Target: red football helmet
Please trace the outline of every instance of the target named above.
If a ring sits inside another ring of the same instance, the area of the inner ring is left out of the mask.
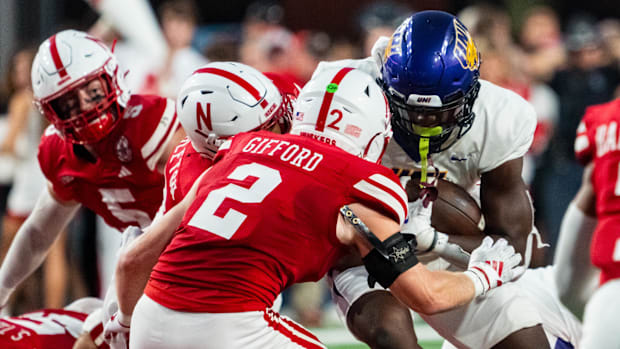
[[[36,104],[40,110],[62,135],[68,141],[78,144],[85,144],[98,142],[112,131],[121,118],[121,113],[129,98],[129,93],[124,83],[116,58],[103,43],[83,32],[72,30],[65,30],[50,37],[41,44],[33,62],[32,73],[32,85]]]

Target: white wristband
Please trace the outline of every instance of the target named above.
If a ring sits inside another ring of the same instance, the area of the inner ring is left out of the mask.
[[[482,276],[476,270],[468,269],[463,273],[471,279],[474,285],[475,290],[475,294],[474,298],[479,296],[485,293],[485,285],[482,279]]]
[[[119,310],[117,313],[116,318],[120,325],[127,327],[130,327],[132,315],[128,315],[123,313]]]

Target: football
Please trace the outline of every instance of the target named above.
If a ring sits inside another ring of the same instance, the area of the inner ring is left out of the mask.
[[[481,235],[484,228],[484,221],[481,210],[476,201],[471,195],[461,187],[453,183],[446,180],[439,179],[437,183],[437,197],[433,204],[431,220],[431,225],[440,232],[453,235]],[[416,180],[411,180],[407,185],[407,193],[410,201],[415,200],[419,195],[420,190]]]

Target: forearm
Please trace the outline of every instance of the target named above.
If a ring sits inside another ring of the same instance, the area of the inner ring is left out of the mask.
[[[563,218],[553,263],[554,267],[554,277],[560,299],[577,317],[581,318],[586,303],[597,286],[597,279],[598,271],[591,265],[588,244],[584,243],[589,241],[597,223],[596,217],[589,216],[579,209],[575,202],[571,202]]]
[[[41,265],[53,243],[79,208],[78,205],[65,206],[54,199],[46,189],[40,196],[31,214],[19,229],[13,242],[10,247],[0,270],[0,287],[2,291],[0,295],[0,305],[5,304],[12,290],[17,286]]]
[[[443,312],[465,304],[471,301],[475,296],[475,288],[471,279],[463,273],[457,273],[445,271],[432,271],[426,270],[422,272],[414,269],[427,268],[419,264],[399,276],[390,288],[391,292],[401,301],[415,311],[426,314],[433,314]]]

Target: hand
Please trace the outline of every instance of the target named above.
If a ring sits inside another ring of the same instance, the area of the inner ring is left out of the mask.
[[[143,230],[139,227],[135,226],[129,226],[123,231],[121,241],[121,245],[120,249],[128,248],[126,247],[134,240],[138,237],[143,234]]]
[[[432,202],[428,203],[425,208],[423,199],[419,199],[409,203],[409,215],[402,228],[401,233],[415,235],[417,244],[416,251],[424,253],[434,251],[440,246],[444,246],[448,239],[448,236],[435,230],[431,225]]]
[[[127,316],[119,312],[118,312],[104,325],[104,337],[105,341],[109,344],[111,349],[128,349],[130,326],[130,316]]]
[[[518,266],[522,258],[506,240],[501,238],[494,242],[491,237],[486,236],[479,247],[472,251],[468,268],[465,274],[471,278],[474,283],[476,290],[476,296],[484,294],[490,289],[500,286],[504,283],[511,281],[521,276],[525,271],[524,266]]]

